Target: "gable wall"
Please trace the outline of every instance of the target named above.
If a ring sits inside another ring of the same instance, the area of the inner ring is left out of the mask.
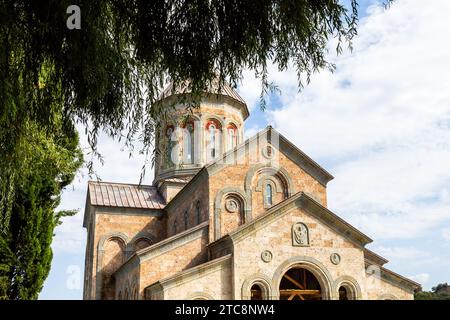
[[[239,160],[237,164],[222,165],[221,169],[214,169],[209,178],[209,201],[210,223],[210,231],[211,241],[214,241],[214,215],[216,196],[221,190],[235,188],[242,190],[245,194],[245,184],[247,173],[257,166],[259,166],[263,163],[270,165],[271,162],[261,156],[258,148],[257,151],[249,151],[250,155],[243,155],[243,160]],[[324,206],[326,206],[327,199],[326,194],[326,188],[307,173],[295,163],[280,152],[276,152],[278,156],[276,165],[282,168],[288,174],[292,184],[290,191],[291,195],[301,191],[305,192]],[[263,193],[255,191],[258,178],[254,176],[251,186],[251,216],[254,218],[266,212],[267,208],[264,208]],[[273,206],[284,199],[280,194],[274,194]],[[231,230],[233,226],[221,226],[221,229]],[[222,207],[221,214],[226,214],[226,211]]]
[[[245,280],[253,278],[255,274],[262,274],[272,280],[278,268],[286,261],[294,257],[307,256],[319,261],[329,272],[334,279],[344,275],[351,275],[360,283],[364,283],[364,261],[363,250],[334,231],[300,208],[295,208],[286,214],[235,244],[234,251],[234,270],[235,298],[241,299],[242,287]],[[297,247],[292,245],[291,226],[297,222],[303,222],[309,228],[310,246],[306,247]],[[261,260],[261,253],[265,250],[270,250],[273,256],[272,261],[267,263]],[[338,253],[341,257],[340,265],[334,265],[331,261],[330,257],[332,253]],[[279,283],[273,283],[274,288]],[[273,289],[278,292],[278,287]]]
[[[101,295],[97,286],[102,286],[101,282],[105,279],[96,278],[98,277],[104,278],[103,270],[108,270],[108,273],[112,273],[131,255],[133,247],[133,241],[137,234],[150,235],[156,243],[165,237],[165,224],[164,220],[153,215],[148,214],[132,214],[133,210],[122,208],[102,208],[100,212],[97,208],[94,213],[95,225],[95,231],[93,237],[93,247],[90,259],[92,266],[92,287],[91,291],[96,299],[100,299]],[[108,245],[113,239],[121,239],[115,241],[122,246],[123,251],[120,258],[117,252],[112,252],[108,250]],[[99,252],[99,245],[103,246],[103,250]],[[114,262],[114,266],[107,265]],[[146,212],[141,209],[141,213]]]

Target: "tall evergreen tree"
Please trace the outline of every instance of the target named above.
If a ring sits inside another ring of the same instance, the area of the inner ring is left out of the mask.
[[[18,147],[22,156],[16,163],[20,168],[20,172],[15,178],[11,185],[14,190],[10,215],[8,221],[3,221],[3,227],[0,239],[0,298],[7,299],[36,299],[49,272],[52,258],[51,243],[55,226],[60,223],[60,217],[75,213],[71,211],[56,212],[55,210],[59,203],[61,190],[71,183],[77,170],[82,162],[82,154],[78,146],[78,136],[72,125],[68,123],[59,125],[60,129],[58,134],[49,135],[34,124],[28,124]]]

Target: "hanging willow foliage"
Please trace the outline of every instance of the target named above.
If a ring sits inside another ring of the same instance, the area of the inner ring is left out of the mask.
[[[267,88],[267,61],[274,61],[283,71],[290,60],[297,69],[300,87],[302,74],[308,77],[319,68],[333,68],[325,59],[327,40],[331,37],[338,37],[338,53],[343,42],[349,43],[356,32],[357,12],[357,0],[351,0],[350,12],[336,0],[190,0],[118,0],[100,1],[80,0],[76,1],[58,0],[1,0],[0,5],[0,101],[1,113],[2,147],[15,142],[9,135],[19,134],[24,120],[28,117],[51,130],[53,120],[48,108],[56,100],[63,105],[62,114],[71,120],[81,122],[89,127],[91,145],[95,148],[97,132],[102,129],[114,136],[127,129],[130,139],[139,129],[146,128],[151,135],[151,126],[144,126],[157,118],[159,110],[152,110],[151,106],[168,77],[176,83],[189,79],[192,92],[199,92],[207,87],[211,80],[218,76],[221,83],[226,80],[236,86],[244,67],[255,70]],[[81,30],[70,30],[66,27],[67,7],[76,3],[81,9]]]

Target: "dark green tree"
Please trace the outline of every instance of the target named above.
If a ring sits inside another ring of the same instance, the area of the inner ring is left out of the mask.
[[[24,156],[17,163],[20,167],[20,174],[16,177],[12,186],[13,190],[13,196],[9,219],[4,225],[0,239],[0,297],[10,299],[36,299],[49,272],[52,258],[51,244],[54,229],[60,222],[61,216],[72,215],[74,211],[66,211],[56,212],[55,210],[59,203],[61,190],[71,183],[77,170],[82,163],[82,154],[78,146],[78,135],[71,123],[59,124],[60,130],[64,125],[64,130],[50,136],[34,124],[28,124],[23,138],[17,147]]]
[[[419,291],[414,294],[415,300],[450,300],[450,288],[447,283],[439,283],[436,287],[432,287],[431,291]]]

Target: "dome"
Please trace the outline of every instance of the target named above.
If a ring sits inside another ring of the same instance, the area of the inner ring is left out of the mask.
[[[219,95],[230,99],[237,103],[242,109],[245,120],[249,115],[249,111],[246,103],[240,95],[239,95],[226,81],[220,89],[218,80],[214,80],[209,87],[207,92],[205,92],[205,96],[208,94]],[[191,91],[187,88],[189,83],[180,84],[175,88],[171,81],[168,86],[164,89],[161,95],[159,96],[158,101],[162,101],[170,97],[185,94],[187,94]]]

